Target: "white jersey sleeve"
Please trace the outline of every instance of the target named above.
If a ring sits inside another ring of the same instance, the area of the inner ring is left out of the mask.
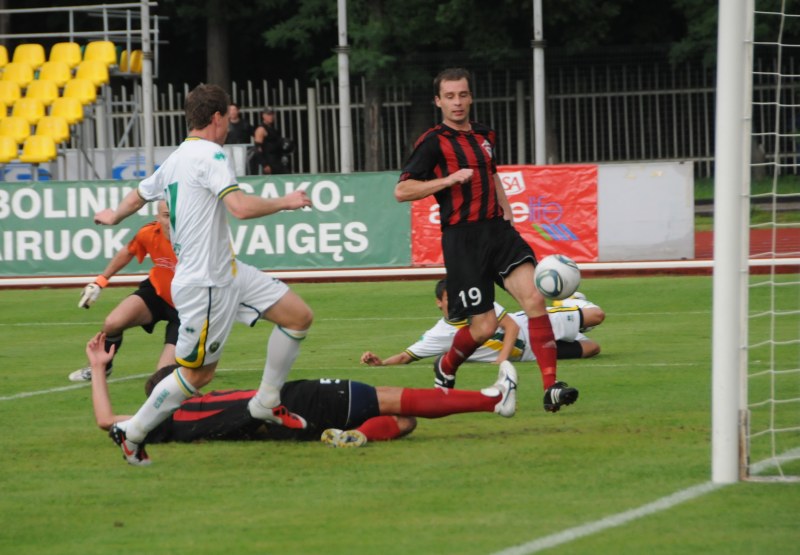
[[[425,332],[419,340],[404,351],[415,360],[442,355],[450,349],[455,335],[459,329],[467,325],[467,320],[451,321],[441,318],[435,326]],[[467,362],[495,362],[503,346],[503,330],[498,328],[493,336],[483,344],[468,358]],[[524,346],[521,333],[509,359],[515,361],[520,360],[523,354]],[[499,320],[506,314],[505,308],[495,302],[495,312]],[[523,328],[527,331],[527,325]]]

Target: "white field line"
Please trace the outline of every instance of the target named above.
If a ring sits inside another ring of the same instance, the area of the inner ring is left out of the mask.
[[[430,315],[415,316],[405,317],[367,317],[337,318],[322,318],[316,321],[335,322],[362,321],[420,321],[432,323],[436,321],[436,316],[434,312]],[[0,327],[31,327],[40,326],[45,327],[68,326],[91,326],[98,327],[102,325],[102,321],[96,321],[80,322],[70,321],[56,322],[50,321],[48,322],[0,322]],[[610,313],[614,317],[665,316],[686,315],[701,315],[710,314],[711,310],[704,310],[702,311],[658,312],[620,313],[616,312]]]
[[[27,398],[36,396],[88,388],[90,388],[90,382],[84,382],[82,383],[75,383],[71,385],[26,392],[21,392],[16,394],[5,396],[0,396],[0,401],[8,401]],[[116,378],[111,378],[107,380],[109,384],[118,383],[134,380],[144,380],[152,374],[148,373],[146,374],[139,374]],[[237,369],[218,369],[215,372],[220,373],[243,371],[256,371],[248,369],[241,370]]]
[[[640,507],[609,516],[599,520],[575,527],[516,546],[497,552],[493,555],[528,555],[565,544],[581,538],[620,526],[643,517],[666,510],[720,488],[724,485],[707,482],[677,492]]]
[[[719,489],[729,484],[716,483],[709,481],[677,492],[659,499],[651,503],[572,528],[496,552],[492,555],[530,555],[546,549],[560,546],[578,539],[620,526],[649,515],[668,510],[687,501],[692,500]],[[777,461],[771,460],[766,460],[751,466],[751,475],[755,476],[775,466]],[[790,458],[800,458],[800,449],[794,449],[787,452],[782,456]]]

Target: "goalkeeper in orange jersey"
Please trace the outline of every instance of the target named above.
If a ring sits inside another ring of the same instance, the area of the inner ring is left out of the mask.
[[[164,348],[155,368],[159,368],[175,362],[175,345],[178,337],[179,319],[171,297],[171,284],[177,260],[169,240],[169,213],[166,202],[160,201],[156,220],[143,226],[125,248],[118,252],[100,275],[82,291],[78,306],[88,309],[96,302],[111,277],[123,269],[135,258],[141,263],[148,255],[153,263],[147,279],[141,282],[137,290],[123,300],[106,316],[102,329],[105,336],[105,348],[108,352],[113,345],[116,353],[122,345],[124,331],[140,325],[147,333],[152,333],[156,324],[161,321],[166,321]],[[88,366],[71,372],[68,379],[77,382],[91,380],[91,370]],[[107,364],[106,375],[111,374],[113,359]]]

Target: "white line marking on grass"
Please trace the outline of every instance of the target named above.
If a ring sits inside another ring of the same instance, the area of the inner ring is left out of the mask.
[[[673,507],[711,492],[724,486],[726,484],[716,484],[712,482],[708,482],[685,489],[646,505],[607,517],[600,520],[575,527],[520,545],[497,552],[493,555],[526,555],[536,553],[542,550],[562,545],[587,536],[628,523],[632,521]]]
[[[714,483],[709,481],[677,492],[648,504],[592,522],[565,530],[521,545],[511,547],[495,553],[492,555],[529,555],[543,550],[562,545],[587,536],[626,524],[643,517],[672,508],[687,501],[697,498],[731,484]],[[755,476],[778,465],[778,461],[774,458],[751,465],[751,476]],[[791,459],[800,458],[800,447],[783,453],[780,458],[785,459]]]
[[[76,383],[72,385],[58,387],[41,390],[26,392],[22,392],[7,396],[0,396],[0,401],[7,401],[26,398],[53,393],[76,390],[90,387],[90,382],[85,382],[81,383]],[[151,374],[139,374],[116,378],[108,379],[108,384],[118,383],[149,378]],[[243,371],[256,371],[249,369],[217,369],[216,373],[223,373]]]

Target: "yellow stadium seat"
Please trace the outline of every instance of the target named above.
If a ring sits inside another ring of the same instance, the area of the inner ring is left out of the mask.
[[[107,66],[112,66],[117,64],[117,60],[116,47],[112,41],[93,41],[88,43],[84,52],[83,61],[94,60],[103,62]]]
[[[27,87],[24,98],[34,98],[39,100],[43,103],[45,107],[49,106],[55,99],[59,97],[59,88],[54,81],[42,79],[41,78],[33,81]]]
[[[57,152],[56,145],[52,137],[44,135],[31,135],[25,140],[19,160],[24,163],[37,164],[48,162],[54,160],[57,156]]]
[[[143,54],[142,50],[133,50],[130,55],[129,66],[129,72],[134,73],[140,74],[142,71],[142,66]]]
[[[35,135],[46,135],[52,137],[57,145],[70,139],[70,131],[68,122],[64,117],[58,116],[43,116],[38,122],[35,129]]]
[[[109,83],[109,75],[108,66],[101,61],[97,60],[83,60],[78,66],[76,70],[75,77],[77,79],[86,79],[90,81],[97,87]]]
[[[41,44],[35,43],[25,43],[17,45],[14,51],[12,62],[17,63],[26,63],[34,69],[38,69],[46,60],[45,49]]]
[[[129,73],[129,50],[124,50],[120,53],[120,57],[118,66],[118,70],[122,73]]]
[[[48,61],[43,64],[39,71],[38,79],[52,81],[60,88],[64,86],[72,77],[72,73],[68,64],[62,61]]]
[[[24,97],[17,100],[12,107],[11,116],[24,118],[28,123],[30,125],[35,125],[41,117],[45,116],[45,107],[41,100],[34,98],[26,98]]]
[[[21,90],[19,84],[13,81],[6,81],[0,80],[0,99],[7,105],[12,105],[17,99],[21,98]]]
[[[77,98],[71,97],[61,97],[54,101],[50,108],[49,115],[54,116],[63,117],[70,126],[83,120],[84,116],[84,111],[83,104]]]
[[[90,104],[95,102],[97,92],[94,84],[91,80],[75,78],[67,82],[62,93],[62,97],[76,98],[84,105]]]
[[[66,63],[69,68],[74,68],[82,61],[82,52],[79,44],[74,42],[61,42],[54,44],[51,48],[48,61],[52,62],[56,61]]]
[[[0,164],[6,164],[16,159],[19,155],[18,144],[12,137],[0,135]]]
[[[8,51],[6,47],[4,45],[0,45],[0,69],[2,69],[9,61]]]
[[[8,116],[8,108],[6,104],[3,100],[0,100],[0,119],[2,119]]]
[[[13,138],[17,144],[22,144],[29,135],[30,137],[31,127],[25,118],[10,116],[0,120],[0,136],[7,136]]]
[[[2,76],[2,80],[7,81],[12,81],[18,84],[21,88],[25,88],[34,78],[34,71],[32,66],[24,62],[9,62],[4,68]]]

